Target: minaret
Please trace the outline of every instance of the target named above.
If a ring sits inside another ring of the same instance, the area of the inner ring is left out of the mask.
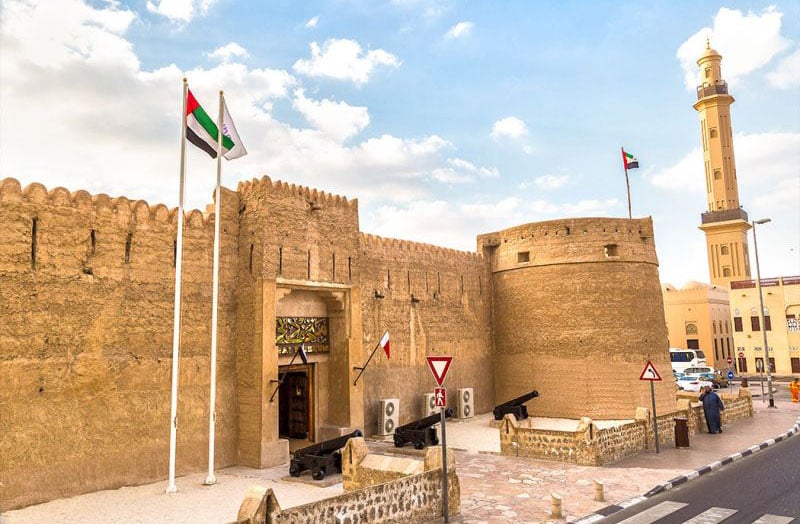
[[[750,228],[747,213],[740,207],[734,153],[732,129],[730,119],[730,106],[735,100],[728,92],[728,85],[722,78],[720,64],[722,57],[707,43],[707,48],[697,62],[701,72],[702,83],[697,88],[697,101],[693,106],[700,114],[708,211],[702,214],[700,228],[706,236],[710,280],[712,284],[728,289],[731,280],[745,280],[750,278],[747,232]]]

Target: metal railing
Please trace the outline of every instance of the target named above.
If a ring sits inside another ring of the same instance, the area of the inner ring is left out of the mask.
[[[701,223],[703,224],[726,221],[740,219],[748,222],[748,216],[746,211],[740,207],[735,209],[730,209],[706,212],[701,214]]]
[[[728,95],[728,87],[726,81],[719,81],[713,85],[705,84],[697,86],[697,96],[698,100],[699,100],[705,97],[722,94]]]

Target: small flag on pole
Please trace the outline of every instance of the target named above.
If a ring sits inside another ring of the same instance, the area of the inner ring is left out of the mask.
[[[639,168],[638,159],[632,154],[628,152],[625,152],[623,147],[622,153],[623,151],[623,159],[626,171],[628,169]]]
[[[383,349],[388,359],[390,358],[390,338],[388,330],[387,330],[380,341],[380,345]]]
[[[187,124],[186,137],[193,144],[207,153],[213,158],[217,158],[217,142],[218,130],[217,126],[189,90],[186,102],[186,120]],[[244,156],[247,152],[240,140],[226,107],[224,107],[222,147],[223,155],[226,159],[230,160]]]
[[[301,344],[301,345],[298,351],[298,354],[304,364],[308,364],[308,359],[307,354],[304,348],[304,344]]]

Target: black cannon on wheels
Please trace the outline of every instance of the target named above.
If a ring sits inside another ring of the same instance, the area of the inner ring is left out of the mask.
[[[297,450],[290,462],[289,473],[292,477],[299,477],[303,471],[310,470],[313,480],[322,480],[328,472],[341,473],[342,469],[341,453],[339,450],[344,447],[350,438],[363,436],[362,431],[356,430],[352,433],[331,439]]]
[[[519,421],[528,417],[527,407],[524,403],[539,396],[538,391],[534,390],[531,392],[504,403],[497,405],[493,411],[494,419],[500,421],[507,414],[513,414]]]
[[[408,443],[412,443],[416,449],[420,450],[427,446],[433,445],[437,445],[439,441],[436,428],[432,426],[441,421],[441,415],[437,413],[395,428],[394,439],[394,443],[395,447],[403,447]],[[450,407],[445,410],[445,417],[449,418],[453,417],[453,411]]]

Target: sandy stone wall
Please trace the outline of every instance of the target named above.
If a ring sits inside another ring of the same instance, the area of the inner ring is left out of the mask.
[[[361,236],[361,273],[364,349],[366,356],[387,328],[391,336],[391,359],[379,353],[364,374],[365,420],[366,435],[377,431],[379,398],[400,398],[400,424],[423,417],[423,394],[432,392],[436,384],[426,362],[427,355],[452,355],[454,359],[446,380],[450,406],[455,407],[457,388],[473,387],[476,413],[489,412],[493,407],[492,343],[491,334],[491,294],[488,267],[482,256],[428,245],[366,235]]]
[[[22,189],[15,179],[0,181],[0,253],[0,348],[0,496],[5,510],[63,496],[162,479],[167,477],[174,285],[174,245],[177,211],[161,206],[58,188],[48,191],[38,183]],[[213,215],[189,212],[184,238],[184,296],[177,458],[178,473],[199,470],[207,465],[210,328]],[[235,310],[233,298],[238,202],[237,194],[225,190],[223,197],[220,321],[216,451],[218,467],[236,463],[235,359],[231,342]]]
[[[675,391],[668,354],[668,346],[651,219],[588,218],[551,221],[525,225],[478,237],[479,248],[491,261],[493,283],[495,360],[495,395],[498,402],[506,401],[535,389],[541,395],[528,403],[530,415],[573,418],[618,419],[632,418],[636,407],[650,404],[649,384],[638,379],[647,360],[651,360],[665,380],[656,384],[657,408],[664,413],[673,408]]]

